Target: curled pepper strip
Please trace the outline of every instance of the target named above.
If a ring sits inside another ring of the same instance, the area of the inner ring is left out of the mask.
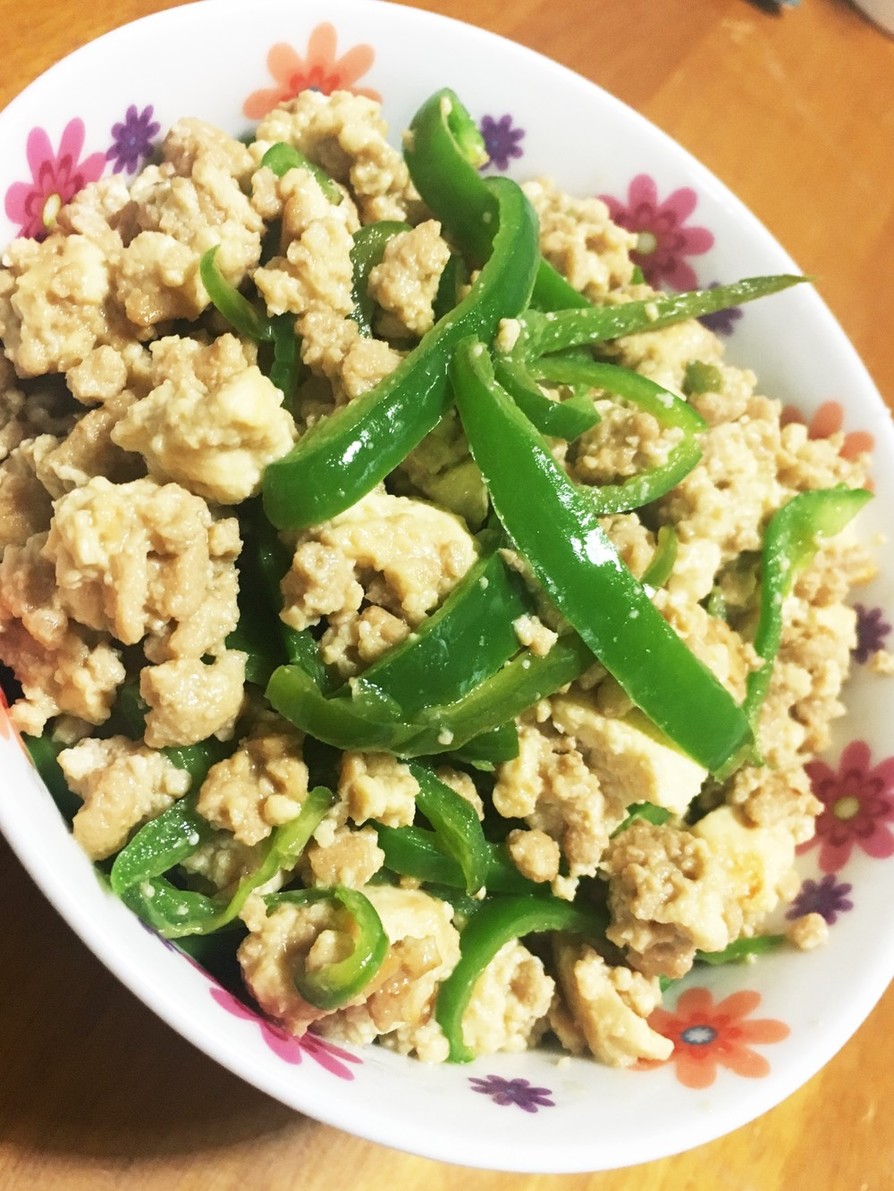
[[[369,276],[373,268],[382,261],[387,244],[398,234],[411,230],[409,223],[393,220],[383,220],[361,226],[354,234],[350,257],[353,267],[352,293],[354,304],[351,315],[365,337],[373,335],[371,325],[375,305],[368,293]]]
[[[435,832],[418,826],[391,827],[378,823],[374,823],[379,845],[385,856],[385,867],[398,875],[410,877],[429,885],[436,885],[458,890],[466,888],[467,884],[463,871],[455,858],[445,853],[439,845]],[[505,846],[486,841],[486,864],[484,884],[489,893],[505,893],[544,896],[548,893],[548,886],[536,883],[523,876],[513,863]]]
[[[547,356],[531,363],[532,374],[548,381],[563,383],[582,383],[617,395],[651,414],[663,428],[676,428],[681,434],[680,441],[670,449],[664,462],[619,483],[581,487],[592,499],[599,514],[622,512],[642,507],[665,495],[693,470],[702,457],[698,437],[707,425],[697,410],[671,391],[635,371],[584,356],[571,357]]]
[[[263,502],[267,516],[278,529],[303,528],[323,522],[350,507],[392,471],[435,426],[449,405],[448,364],[457,341],[471,333],[490,340],[501,319],[517,315],[528,304],[538,257],[538,227],[536,214],[518,185],[507,178],[494,178],[485,183],[497,201],[498,216],[490,254],[466,297],[425,334],[419,344],[379,384],[314,425],[283,458],[268,465],[263,478]]]
[[[773,667],[782,638],[784,600],[792,590],[798,576],[811,561],[822,541],[839,533],[873,496],[867,489],[851,489],[841,485],[832,488],[798,493],[773,514],[765,534],[761,564],[760,612],[753,646],[761,660],[760,666],[749,674],[745,705],[752,724],[756,724],[772,677]]]
[[[521,576],[510,569],[495,549],[478,560],[432,615],[426,618],[415,632],[381,657],[350,683],[354,698],[360,702],[370,693],[392,699],[409,717],[432,705],[454,703],[499,669],[520,647],[513,623],[533,607]]]
[[[406,719],[393,701],[374,704],[345,697],[326,697],[310,676],[297,665],[280,666],[272,675],[266,691],[267,700],[278,713],[312,737],[341,750],[360,749],[388,752],[407,759],[456,751],[492,731],[500,729],[538,701],[577,678],[595,662],[591,651],[576,633],[562,635],[546,655],[538,656],[524,649],[496,673],[456,702],[424,708],[414,719]]]
[[[607,918],[603,911],[595,909],[584,910],[569,902],[551,897],[505,896],[493,897],[474,913],[460,934],[460,960],[439,989],[435,1009],[435,1016],[449,1043],[449,1061],[466,1063],[476,1057],[463,1039],[463,1018],[476,982],[486,967],[506,943],[533,933],[563,931],[598,940],[604,936]]]
[[[183,860],[214,833],[193,807],[185,807],[185,831],[172,815],[163,832],[149,833],[130,854],[126,855],[142,833],[155,826],[160,820],[150,821],[116,859],[112,872],[112,887],[136,913],[168,939],[210,934],[229,924],[237,918],[250,894],[274,878],[279,871],[291,871],[314,831],[336,798],[327,787],[317,787],[308,792],[298,816],[270,832],[261,863],[239,881],[234,893],[229,898],[211,897],[195,891],[179,889],[161,875]],[[180,803],[168,809],[173,812]]]
[[[486,884],[489,858],[487,844],[480,821],[471,803],[442,781],[428,767],[412,762],[409,768],[419,787],[415,803],[434,829],[437,842],[458,864],[464,877],[466,892],[471,895],[479,892]]]
[[[276,142],[267,149],[262,157],[260,165],[268,167],[278,177],[282,178],[290,170],[296,168],[303,169],[311,174],[330,203],[338,206],[345,196],[335,181],[320,167],[294,146],[285,142]]]
[[[469,259],[471,265],[476,268],[486,257],[490,246],[491,232],[497,213],[492,193],[478,171],[488,160],[485,143],[471,116],[453,90],[443,87],[422,104],[411,121],[404,147],[404,156],[413,182],[426,204],[439,220],[446,235]],[[531,300],[538,308],[551,310],[588,305],[587,299],[540,256]]]
[[[682,750],[715,775],[738,763],[752,739],[748,719],[723,685],[690,650],[654,606],[642,585],[635,579],[600,526],[596,508],[552,458],[548,446],[494,379],[490,358],[483,345],[466,340],[455,353],[452,373],[457,404],[473,455],[485,479],[495,511],[511,541],[527,561],[544,590],[594,654],[649,719]]]
[[[288,314],[269,316],[263,313],[239,290],[225,279],[217,267],[215,257],[219,246],[215,245],[204,253],[200,260],[200,277],[216,310],[242,335],[260,345],[268,345],[273,352],[268,371],[271,380],[287,399],[291,400],[301,372],[300,345],[295,329],[295,317]]]
[[[581,397],[575,396],[563,401],[553,400],[544,394],[523,362],[508,355],[497,356],[494,364],[496,377],[532,424],[544,435],[571,441],[590,429],[600,421],[592,397],[586,394]]]
[[[318,968],[295,973],[293,978],[296,989],[309,1005],[328,1011],[334,1011],[346,1005],[362,992],[379,970],[390,946],[389,940],[378,914],[369,899],[362,892],[343,886],[307,888],[269,895],[264,898],[269,914],[278,906],[285,903],[303,905],[329,900],[346,911],[350,921],[354,944],[352,952],[343,959]]]

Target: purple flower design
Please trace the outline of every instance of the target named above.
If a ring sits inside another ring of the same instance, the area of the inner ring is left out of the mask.
[[[698,320],[707,328],[716,334],[726,336],[731,335],[735,328],[735,324],[743,315],[742,307],[730,307],[730,308],[701,316]],[[720,283],[716,281],[711,283],[707,288],[712,289],[717,288]]]
[[[868,608],[858,602],[854,607],[857,617],[856,633],[857,637],[857,644],[853,651],[852,656],[857,663],[865,664],[873,654],[884,648],[892,626],[885,620],[883,610],[879,607]]]
[[[494,1103],[502,1106],[515,1105],[529,1113],[535,1113],[542,1107],[553,1107],[555,1103],[551,1098],[551,1089],[533,1086],[525,1078],[505,1079],[496,1075],[489,1075],[483,1078],[471,1077],[469,1081],[474,1091],[491,1097]]]
[[[837,770],[817,758],[805,766],[815,794],[824,807],[816,822],[816,835],[798,847],[799,853],[819,845],[819,868],[824,873],[837,873],[846,865],[855,847],[873,858],[882,859],[894,855],[894,757],[888,757],[874,765],[869,746],[864,740],[851,741],[841,754]]]
[[[519,142],[525,137],[525,129],[513,126],[512,115],[506,114],[497,120],[486,114],[480,122],[479,130],[484,140],[490,164],[502,171],[509,169],[510,159],[519,158],[524,154]]]
[[[278,1057],[291,1064],[299,1065],[306,1055],[339,1079],[352,1080],[355,1074],[345,1065],[349,1063],[361,1064],[360,1058],[320,1037],[309,1032],[297,1037],[252,1011],[233,995],[218,985],[213,985],[210,990],[214,1001],[233,1016],[251,1021],[257,1024],[264,1042]]]
[[[87,184],[98,179],[105,168],[105,154],[96,152],[81,160],[85,139],[85,126],[81,118],[74,118],[66,124],[61,136],[58,149],[54,150],[46,131],[40,127],[32,128],[27,138],[26,156],[31,175],[30,181],[17,181],[8,188],[5,197],[5,210],[9,219],[19,226],[19,235],[39,239],[44,238],[54,225],[60,209],[67,203]]]
[[[128,173],[135,173],[143,161],[149,156],[153,149],[153,138],[160,132],[160,124],[153,119],[154,107],[148,104],[140,113],[135,105],[131,104],[127,109],[124,120],[113,124],[111,131],[113,141],[106,153],[107,160],[114,162],[113,172],[118,173],[124,170]]]
[[[838,884],[835,873],[828,873],[819,881],[805,879],[798,894],[786,914],[787,919],[795,919],[810,913],[819,913],[829,925],[834,925],[840,914],[853,909],[853,903],[848,896],[852,890],[852,884],[843,882]]]
[[[630,183],[625,201],[606,195],[600,196],[607,205],[612,219],[627,230],[638,234],[638,245],[630,257],[641,269],[648,283],[657,289],[664,282],[673,289],[680,290],[696,288],[696,274],[686,258],[707,252],[714,245],[714,234],[707,228],[689,225],[688,221],[698,203],[697,193],[689,187],[678,188],[661,201],[654,178],[646,174],[638,174]]]

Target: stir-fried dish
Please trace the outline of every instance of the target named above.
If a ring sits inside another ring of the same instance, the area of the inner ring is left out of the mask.
[[[246,142],[190,117],[172,126],[155,160],[128,187],[117,174],[87,185],[59,214],[44,240],[15,239],[0,269],[0,650],[13,720],[83,848],[116,894],[153,929],[238,979],[241,993],[291,1032],[387,1046],[432,1062],[550,1044],[618,1066],[667,1057],[672,1044],[648,1024],[667,986],[698,965],[822,943],[826,924],[815,914],[778,928],[794,892],[796,847],[811,837],[819,808],[804,767],[828,742],[856,634],[848,592],[874,571],[851,521],[867,499],[867,459],[842,455],[840,436],[815,440],[725,354],[704,316],[801,283],[799,276],[761,277],[678,295],[652,290],[631,261],[637,238],[612,222],[600,199],[571,197],[545,177],[525,183],[483,175],[484,145],[458,97],[443,89],[421,106],[397,150],[375,102],[348,93],[305,92],[262,119]]]

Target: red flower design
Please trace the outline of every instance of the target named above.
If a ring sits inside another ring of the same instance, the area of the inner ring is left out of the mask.
[[[213,985],[210,990],[213,999],[230,1014],[256,1023],[267,1046],[280,1058],[289,1063],[299,1065],[306,1055],[332,1074],[344,1080],[352,1080],[355,1074],[347,1067],[347,1063],[359,1064],[363,1061],[358,1057],[330,1042],[309,1032],[297,1037],[252,1011],[233,995],[219,985]]]
[[[836,873],[845,866],[855,845],[873,858],[885,858],[894,854],[894,757],[889,757],[873,767],[869,745],[858,739],[848,745],[841,755],[837,771],[819,759],[806,765],[815,796],[823,803],[823,810],[817,819],[815,837],[800,846],[799,851],[805,851],[819,844],[819,868],[826,873]]]
[[[316,26],[309,37],[306,56],[302,58],[290,44],[280,42],[274,45],[267,55],[267,66],[275,82],[275,87],[254,91],[243,103],[243,112],[248,119],[258,120],[276,106],[309,89],[328,95],[337,90],[348,90],[375,100],[381,99],[378,92],[368,88],[361,88],[354,85],[372,66],[375,56],[374,48],[365,44],[355,46],[337,59],[337,34],[332,24],[327,22]]]
[[[783,425],[795,422],[807,425],[809,438],[814,439],[827,438],[842,432],[844,423],[844,409],[842,404],[835,400],[829,400],[822,403],[815,412],[809,422],[794,406],[783,407],[780,420]],[[840,453],[844,458],[853,459],[874,449],[875,443],[874,437],[867,431],[853,430],[844,433]]]
[[[775,1019],[748,1019],[762,999],[756,991],[739,991],[714,1004],[712,993],[706,987],[689,988],[680,995],[674,1013],[659,1007],[648,1017],[651,1027],[672,1041],[675,1047],[668,1061],[674,1063],[677,1078],[684,1086],[695,1089],[708,1088],[715,1081],[718,1065],[744,1077],[759,1078],[769,1074],[770,1066],[766,1059],[751,1048],[753,1043],[766,1044],[783,1040],[790,1034],[789,1026]],[[640,1066],[657,1066],[645,1063]]]
[[[698,199],[695,191],[688,187],[679,188],[660,201],[656,184],[651,175],[639,174],[629,184],[626,203],[606,195],[601,196],[615,222],[628,230],[639,234],[637,249],[630,255],[650,284],[657,289],[662,282],[677,290],[694,289],[697,283],[696,274],[685,258],[707,252],[714,245],[714,235],[707,228],[687,225],[687,221],[695,209]]]
[[[58,150],[54,152],[47,132],[41,127],[32,128],[27,140],[26,155],[32,177],[29,182],[14,182],[5,193],[5,211],[10,220],[19,226],[19,235],[40,239],[44,238],[53,226],[60,209],[88,183],[96,180],[102,175],[106,162],[105,153],[97,152],[80,161],[85,139],[85,127],[82,120],[75,118],[68,122],[62,134]]]

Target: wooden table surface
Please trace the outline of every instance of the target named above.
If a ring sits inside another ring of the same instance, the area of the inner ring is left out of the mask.
[[[131,1191],[314,1191],[325,1188],[515,1191],[714,1191],[886,1191],[894,1186],[894,989],[890,989],[864,1026],[823,1072],[765,1117],[689,1154],[606,1174],[515,1176],[467,1170],[390,1151],[301,1117],[253,1090],[194,1050],[118,984],[50,909],[5,844],[0,847],[0,1191],[98,1191],[125,1186]],[[474,23],[526,44],[589,77],[631,104],[696,154],[752,208],[817,283],[890,403],[894,404],[894,40],[871,25],[848,0],[808,0],[780,12],[748,0],[426,0],[415,5]],[[57,58],[112,27],[170,4],[160,0],[59,0],[51,5],[0,0],[3,41],[0,106]]]

